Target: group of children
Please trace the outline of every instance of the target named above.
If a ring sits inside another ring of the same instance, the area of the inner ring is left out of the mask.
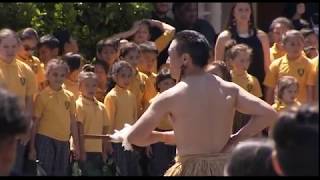
[[[47,175],[71,175],[71,167],[74,162],[78,162],[83,175],[89,175],[99,176],[103,175],[103,168],[106,164],[107,159],[113,159],[118,169],[118,176],[150,174],[151,170],[158,175],[162,175],[169,166],[175,155],[175,146],[170,146],[170,154],[161,151],[169,146],[163,144],[148,148],[136,147],[134,152],[125,151],[120,143],[110,143],[104,138],[100,139],[94,138],[90,135],[112,134],[117,129],[121,129],[126,123],[133,124],[149,105],[151,100],[159,93],[175,85],[175,80],[171,78],[169,69],[162,69],[157,76],[156,61],[159,50],[163,50],[173,38],[174,28],[162,22],[153,20],[145,20],[134,26],[133,38],[140,44],[121,40],[115,37],[108,38],[98,41],[96,58],[88,64],[78,52],[74,41],[71,36],[67,41],[64,35],[64,46],[58,36],[46,35],[39,39],[36,31],[31,28],[26,28],[17,34],[9,29],[0,29],[0,43],[1,47],[0,58],[0,86],[14,92],[18,95],[24,109],[28,110],[31,129],[24,142],[18,147],[17,160],[14,170],[24,175],[24,156],[26,149],[29,160],[39,160]],[[163,35],[155,42],[148,41],[149,37],[146,27],[154,25],[163,30]],[[152,159],[160,159],[165,163],[150,163],[150,167],[142,167],[148,160],[141,160],[143,156]],[[165,131],[172,130],[169,120],[165,117],[159,128]],[[32,54],[36,49],[41,61]]]
[[[61,40],[61,36],[46,35],[39,38],[37,32],[31,28],[26,28],[17,34],[9,29],[0,29],[0,86],[17,94],[21,105],[29,116],[31,126],[30,133],[20,140],[15,169],[22,171],[24,150],[28,148],[28,158],[32,160],[38,159],[48,175],[70,175],[70,168],[73,162],[79,161],[83,175],[103,175],[103,167],[108,159],[113,158],[119,170],[119,175],[163,175],[173,161],[176,151],[175,146],[159,143],[146,147],[134,147],[134,151],[125,151],[120,143],[112,143],[103,138],[93,138],[88,135],[112,134],[116,130],[122,129],[125,123],[133,124],[143,113],[157,95],[175,85],[176,81],[170,75],[170,71],[166,66],[156,67],[157,56],[170,42],[174,36],[175,30],[172,26],[156,20],[143,20],[136,23],[129,31],[98,41],[96,48],[96,56],[93,61],[88,64],[78,52],[78,48],[71,36],[65,37]],[[278,112],[290,106],[315,101],[314,95],[318,70],[318,46],[314,45],[314,34],[308,30],[297,31],[292,29],[285,18],[277,18],[272,24],[271,29],[274,34],[274,44],[270,49],[271,58],[272,62],[267,73],[263,85],[267,86],[265,94],[258,80],[247,72],[252,56],[252,49],[244,44],[236,44],[234,40],[227,43],[224,57],[224,61],[213,62],[206,67],[207,72],[212,73],[227,81],[232,81],[255,96],[266,99]],[[249,119],[247,115],[237,112],[234,123],[234,133],[244,126]],[[156,130],[169,132],[172,128],[169,117],[164,117]],[[155,26],[162,30],[163,34],[155,42],[151,42],[149,28]],[[32,55],[37,48],[39,58]],[[132,37],[133,43],[122,39]],[[30,142],[26,145],[30,137]]]

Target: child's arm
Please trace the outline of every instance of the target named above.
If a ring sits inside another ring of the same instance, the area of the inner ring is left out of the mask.
[[[83,124],[81,122],[77,122],[77,126],[79,130],[79,145],[80,155],[80,159],[81,161],[85,161],[86,159],[86,154],[84,146],[84,131]]]
[[[25,102],[26,106],[25,104],[26,119],[28,122],[28,124],[32,124],[30,126],[33,124],[34,124],[32,117],[33,109],[33,96],[26,96],[25,100],[26,104]],[[27,144],[30,139],[31,141],[32,135],[32,129],[34,128],[29,128],[26,133],[24,137],[23,135],[22,142],[22,143],[26,145]]]
[[[112,153],[113,151],[111,143],[107,138],[103,138],[102,140],[102,144],[103,152],[102,150],[103,154],[102,152],[103,160],[105,161],[107,159],[108,155]],[[108,128],[107,126],[103,126],[103,134],[107,134],[108,132]]]
[[[139,27],[140,21],[136,21],[133,25],[130,30],[116,34],[110,37],[110,38],[117,39],[126,39],[130,37],[131,36],[132,36],[138,31]]]
[[[272,105],[274,102],[274,88],[268,87],[266,85],[265,90],[265,100],[268,104]]]
[[[149,21],[152,27],[153,26],[159,28],[163,33],[159,38],[155,40],[155,43],[159,52],[162,52],[168,45],[173,38],[175,33],[175,28],[172,26],[163,22],[156,20],[149,20]]]
[[[39,118],[35,117],[33,117],[33,125],[31,129],[31,133],[30,146],[30,150],[28,155],[28,159],[31,160],[36,160],[36,154],[35,141],[35,137],[38,130],[39,122]]]
[[[74,147],[74,153],[76,161],[78,159],[79,159],[80,154],[79,137],[79,133],[78,129],[75,115],[72,113],[70,113],[71,127],[70,125],[71,129],[71,135],[73,139]]]

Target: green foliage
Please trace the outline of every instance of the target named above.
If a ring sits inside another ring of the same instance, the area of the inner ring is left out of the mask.
[[[132,25],[134,21],[141,19],[150,17],[150,12],[152,9],[152,3],[77,3],[0,3],[0,24],[1,28],[8,27],[16,31],[26,27],[33,27],[38,31],[39,35],[50,34],[54,32],[55,30],[64,28],[68,29],[77,40],[80,48],[80,52],[88,59],[92,59],[95,54],[95,47],[98,40],[108,37],[116,33],[128,30]]]

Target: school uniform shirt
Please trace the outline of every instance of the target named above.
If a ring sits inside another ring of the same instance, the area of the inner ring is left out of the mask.
[[[62,86],[63,88],[73,93],[75,99],[77,99],[79,96],[80,95],[79,86],[78,82],[75,82],[68,79],[65,79],[65,80]]]
[[[273,109],[277,111],[278,112],[280,112],[284,110],[289,107],[288,105],[283,102],[281,102],[278,100],[277,99],[273,105],[272,104]],[[296,99],[293,105],[290,106],[299,106],[302,104],[298,101]]]
[[[69,141],[70,136],[71,132],[70,128],[71,123],[70,114],[75,114],[75,100],[73,94],[69,91],[63,88],[58,91],[53,90],[48,86],[38,94],[36,98],[34,112],[34,116],[39,119],[38,133],[60,141]]]
[[[143,102],[143,98],[146,91],[146,85],[148,78],[149,77],[145,74],[137,70],[136,69],[136,73],[133,77],[129,85],[128,89],[136,98],[136,104],[138,115],[139,116],[143,113],[144,107]]]
[[[307,85],[311,86],[315,86],[317,82],[316,83],[316,79],[318,75],[318,70],[319,56],[316,57],[311,60],[311,62],[313,67],[312,68],[311,74],[311,78],[308,79]]]
[[[38,86],[39,89],[43,89],[45,85],[45,79],[46,81],[45,74],[44,64],[40,62],[40,61],[37,57],[33,56],[30,57],[26,59],[20,56],[17,56],[17,59],[27,64],[32,70],[35,74],[36,75],[36,79]]]
[[[95,96],[97,100],[103,103],[104,101],[104,99],[106,95],[106,90],[104,90],[98,87],[96,91],[96,95]]]
[[[270,58],[271,62],[274,60],[279,58],[285,55],[287,53],[283,50],[281,50],[277,48],[276,43],[274,43],[272,47],[270,49]]]
[[[173,128],[171,123],[170,122],[169,115],[165,116],[160,120],[159,126],[158,124],[157,129],[164,130],[172,130]],[[150,99],[148,106],[155,100],[157,96],[159,96],[160,93],[158,93],[154,98]]]
[[[9,64],[0,59],[0,87],[2,87],[8,90],[18,96],[19,102],[19,103],[24,110],[25,106],[25,97],[29,96],[33,96],[36,93],[37,89],[37,85],[35,75],[29,66],[19,60],[14,60]]]
[[[145,92],[143,97],[143,101],[144,111],[146,110],[147,106],[148,105],[150,100],[157,95],[157,91],[155,87],[156,77],[157,75],[154,73],[150,73],[146,75],[148,76],[148,78],[146,82],[146,85]]]
[[[262,97],[262,93],[260,85],[256,77],[253,76],[246,72],[245,73],[245,74],[238,76],[240,75],[237,75],[231,71],[232,81],[233,82],[238,85],[244,89],[248,92],[257,97]]]
[[[104,103],[108,117],[110,124],[109,133],[114,133],[114,129],[115,129],[119,130],[123,128],[125,123],[131,124],[132,125],[137,119],[137,105],[135,96],[127,89],[123,89],[117,85],[105,96]]]
[[[268,71],[264,81],[264,85],[273,88],[275,88],[279,79],[284,76],[291,76],[295,77],[298,81],[299,85],[299,90],[298,94],[297,99],[299,102],[304,103],[307,101],[307,83],[312,77],[312,65],[309,59],[305,57],[302,55],[296,59],[294,60],[288,60],[287,55],[275,60],[271,63],[269,67],[269,71]]]
[[[109,124],[107,115],[104,104],[100,102],[95,98],[93,99],[95,100],[90,100],[80,95],[76,102],[76,111],[77,121],[78,121],[83,124],[84,134],[103,134],[103,127],[107,127]],[[102,152],[102,140],[100,139],[85,139],[84,142],[84,147],[86,152]]]

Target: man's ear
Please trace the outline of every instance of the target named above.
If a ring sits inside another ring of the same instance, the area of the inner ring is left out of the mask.
[[[280,164],[277,157],[277,153],[276,150],[273,150],[271,157],[272,164],[273,168],[277,175],[281,176],[285,176],[285,174],[284,174]]]
[[[188,53],[184,53],[182,54],[183,62],[184,67],[185,66],[190,63],[191,63],[192,59],[190,55]]]

